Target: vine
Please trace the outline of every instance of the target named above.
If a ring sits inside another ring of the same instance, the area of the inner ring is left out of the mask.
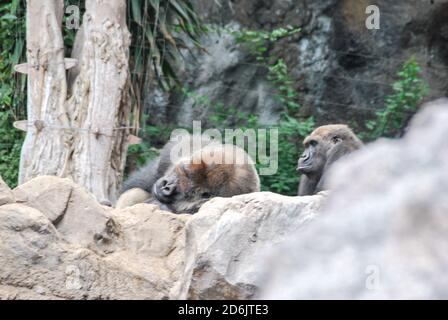
[[[377,119],[369,121],[365,124],[369,131],[362,137],[366,139],[373,140],[382,137],[401,137],[410,119],[414,115],[423,99],[428,94],[428,86],[421,76],[421,68],[413,57],[404,63],[403,67],[397,74],[398,80],[392,84],[393,93],[386,97],[384,110],[377,112]]]

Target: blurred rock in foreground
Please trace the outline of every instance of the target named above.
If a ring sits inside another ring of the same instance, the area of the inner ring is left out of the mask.
[[[374,143],[335,166],[329,185],[333,190],[321,216],[304,230],[293,237],[265,263],[264,284],[259,297],[265,299],[369,299],[448,299],[448,190],[448,99],[431,102],[413,119],[409,131],[402,140],[394,141],[383,140]]]

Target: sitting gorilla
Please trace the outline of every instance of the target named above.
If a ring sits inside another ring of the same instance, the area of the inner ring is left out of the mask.
[[[253,161],[245,151],[238,147],[211,141],[208,137],[194,137],[190,135],[181,135],[174,138],[164,146],[159,157],[155,159],[138,171],[132,174],[124,184],[123,192],[116,204],[116,208],[122,208],[145,202],[159,205],[161,209],[177,213],[194,213],[198,211],[201,205],[213,197],[230,197],[236,195],[260,191],[260,182]]]

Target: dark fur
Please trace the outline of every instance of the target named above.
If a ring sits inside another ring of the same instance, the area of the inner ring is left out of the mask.
[[[298,162],[298,169],[302,174],[298,192],[298,196],[311,195],[323,190],[327,172],[333,163],[342,157],[362,147],[362,143],[351,130],[347,125],[326,125],[318,128],[311,133],[304,141],[305,150]]]
[[[174,141],[169,141],[162,149],[158,157],[130,175],[128,179],[123,184],[122,193],[133,188],[139,188],[151,193],[155,182],[162,177],[169,168],[174,165],[170,159],[170,154],[173,147],[180,142]],[[191,136],[186,136],[182,143],[188,144],[191,147],[193,147],[193,141]],[[206,139],[201,138],[201,146],[203,147],[215,143]]]

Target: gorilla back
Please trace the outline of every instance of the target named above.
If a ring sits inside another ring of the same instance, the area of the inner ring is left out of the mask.
[[[242,194],[260,191],[260,182],[253,161],[245,151],[235,146],[212,142],[206,137],[183,136],[177,141],[171,141],[163,148],[159,157],[132,175],[124,185],[123,193],[118,200],[116,207],[120,208],[143,202],[158,204],[162,209],[177,213],[195,213],[203,203],[214,197],[229,197]],[[185,154],[185,150],[190,151]],[[144,191],[145,196],[141,196]]]

